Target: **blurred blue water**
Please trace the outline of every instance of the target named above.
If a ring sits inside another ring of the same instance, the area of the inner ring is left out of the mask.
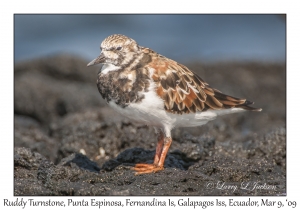
[[[14,50],[15,62],[22,60],[34,58],[62,52],[75,54],[90,60],[96,57],[100,52],[99,46],[103,39],[112,34],[117,33],[126,35],[136,40],[140,45],[149,47],[163,55],[182,62],[197,60],[203,62],[208,61],[233,60],[252,61],[250,60],[267,61],[276,61],[281,62],[286,60],[286,26],[285,19],[277,15],[26,15],[20,14],[14,16]]]

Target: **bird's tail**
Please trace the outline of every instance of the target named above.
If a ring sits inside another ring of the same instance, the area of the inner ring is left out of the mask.
[[[256,108],[249,106],[255,103],[250,101],[249,101],[245,99],[238,98],[223,94],[224,93],[219,92],[215,92],[215,93],[214,97],[219,101],[222,103],[224,108],[240,108],[251,111],[262,111],[262,109],[260,108]]]

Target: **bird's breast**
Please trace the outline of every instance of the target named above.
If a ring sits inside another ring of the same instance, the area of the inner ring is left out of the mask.
[[[108,102],[112,101],[118,105],[123,108],[133,103],[138,103],[143,100],[145,96],[144,93],[148,92],[150,84],[150,79],[147,75],[142,72],[135,70],[118,69],[116,70],[103,73],[103,71],[98,74],[97,86],[100,93],[104,99]]]

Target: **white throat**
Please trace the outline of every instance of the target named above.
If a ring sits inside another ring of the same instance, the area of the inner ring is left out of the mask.
[[[120,69],[121,68],[112,64],[108,64],[106,63],[102,66],[101,71],[101,73],[104,74],[106,74],[111,71],[115,71]]]

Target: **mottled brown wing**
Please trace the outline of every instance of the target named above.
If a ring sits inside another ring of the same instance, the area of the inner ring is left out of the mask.
[[[254,103],[243,99],[237,98],[226,95],[217,90],[212,88],[202,79],[183,65],[157,54],[157,57],[153,58],[149,65],[154,71],[152,78],[156,82],[157,86],[156,93],[164,100],[165,108],[169,112],[178,114],[187,113],[194,113],[198,111],[204,111],[208,109],[212,109],[214,110],[231,108],[236,107],[254,111],[259,111],[262,109],[258,109],[248,106]]]

